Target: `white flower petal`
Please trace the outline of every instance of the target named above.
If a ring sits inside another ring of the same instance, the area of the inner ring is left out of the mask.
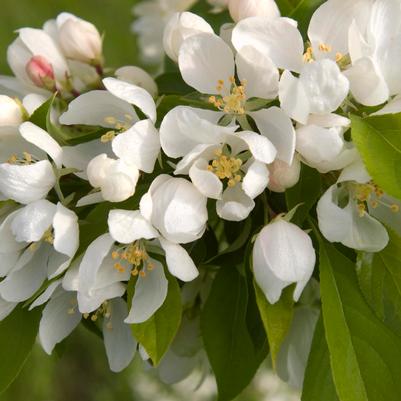
[[[19,258],[20,253],[19,251],[13,252],[0,253],[0,258],[1,262],[0,267],[0,278],[5,277],[15,266]]]
[[[319,228],[325,238],[331,242],[340,242],[344,239],[352,224],[352,217],[348,209],[343,209],[338,206],[338,202],[339,190],[336,184],[328,189],[318,202],[317,207],[317,212]]]
[[[78,218],[76,214],[65,207],[61,203],[57,203],[57,211],[54,216],[53,220],[54,238],[54,246],[55,250],[71,258],[75,255],[79,245],[79,231]]]
[[[155,81],[150,74],[149,74],[143,69],[136,66],[124,66],[119,68],[115,71],[115,75],[117,79],[124,81],[143,88],[148,91],[153,98],[156,98],[158,93],[158,89],[157,85]]]
[[[267,168],[266,164],[260,162],[255,159],[249,167],[243,179],[242,184],[242,188],[247,196],[253,199],[260,195],[266,188],[269,181],[269,172]]]
[[[222,195],[223,185],[219,178],[215,174],[207,170],[208,164],[207,160],[201,159],[197,159],[191,167],[189,171],[189,176],[192,182],[199,191],[205,196],[209,198],[216,199],[220,199]]]
[[[14,309],[18,304],[19,303],[5,301],[5,300],[0,297],[0,321],[1,321],[7,317]]]
[[[171,178],[159,186],[152,195],[152,201],[153,203],[151,221],[154,227],[158,229],[162,236],[168,240],[177,243],[188,243],[194,241],[202,236],[206,227],[207,215],[207,210],[206,206],[207,198],[201,194],[191,182],[181,178]]]
[[[210,33],[203,33],[188,38],[182,45],[179,52],[178,62],[182,77],[186,83],[202,93],[209,94],[218,94],[217,86],[219,80],[223,80],[225,85],[223,89],[223,93],[228,93],[230,85],[229,78],[235,75],[234,56],[229,46],[219,37]]]
[[[55,281],[51,283],[39,297],[30,305],[29,310],[31,310],[46,303],[52,296],[54,292],[58,289],[60,284],[61,284],[61,279]]]
[[[13,220],[11,227],[17,241],[22,242],[27,242],[27,243],[40,241],[45,233],[52,225],[53,218],[56,212],[56,205],[46,200],[39,200],[29,204],[19,211]]]
[[[147,173],[151,173],[153,171],[156,160],[160,151],[160,140],[158,132],[150,120],[143,120],[138,122],[128,130],[116,137],[112,143],[113,152],[120,158],[129,163],[133,163],[138,169]]]
[[[47,246],[42,245],[35,253],[32,259],[21,269],[10,273],[0,284],[0,296],[7,301],[14,302],[20,302],[29,299],[40,288],[46,277],[47,270],[46,268],[49,251]]]
[[[51,354],[56,344],[60,342],[70,334],[77,326],[81,320],[81,315],[76,306],[76,294],[72,292],[65,292],[51,299],[44,308],[39,328],[39,339],[42,346],[46,353]]]
[[[125,320],[125,323],[133,324],[145,322],[162,306],[167,295],[168,289],[168,281],[165,276],[163,265],[159,262],[150,258],[150,262],[155,266],[151,271],[146,271],[146,276],[144,277],[139,276],[135,288],[135,292],[132,301],[132,306],[128,316]]]
[[[327,59],[305,64],[300,75],[300,83],[303,86],[310,105],[310,113],[322,114],[334,111],[340,106],[348,94],[350,85],[348,79],[343,75],[338,66],[334,61]]]
[[[147,220],[146,221],[139,211],[121,210],[110,210],[108,218],[108,225],[110,234],[114,240],[122,244],[129,244],[140,239],[152,239],[158,237],[158,233]]]
[[[193,261],[185,249],[181,246],[177,244],[171,242],[161,237],[159,240],[161,245],[165,252],[166,256],[166,262],[168,269],[172,275],[185,282],[193,281],[199,274],[199,273]]]
[[[51,163],[47,159],[30,165],[24,165],[0,164],[0,192],[7,198],[23,204],[27,204],[45,197],[55,184],[56,180]]]
[[[237,127],[224,127],[217,125],[218,121],[222,115],[222,113],[182,106],[177,106],[168,112],[161,123],[160,130],[160,139],[163,150],[168,156],[175,158],[185,156],[198,145],[203,144],[218,144],[222,142],[226,133],[234,133]]]
[[[81,262],[79,269],[79,292],[81,292],[90,295],[91,292],[95,285],[98,272],[101,265],[106,256],[110,253],[111,248],[115,240],[108,234],[103,234],[95,240],[89,245]]]
[[[217,151],[221,150],[221,145],[213,145],[199,144],[188,153],[179,161],[174,172],[174,175],[185,175],[189,174],[191,168],[197,160],[201,159],[206,160],[212,160],[215,156]]]
[[[367,252],[379,252],[387,246],[389,238],[386,228],[377,220],[366,213],[363,217],[360,216],[356,205],[352,205],[351,201],[347,208],[352,218],[352,222],[349,227],[349,231],[345,237],[341,242],[347,247]]]
[[[301,123],[306,124],[310,110],[310,105],[309,100],[307,97],[305,89],[298,78],[294,77],[290,72],[286,70],[281,77],[279,85],[279,97],[281,108],[286,112],[288,116]]]
[[[256,48],[248,45],[243,47],[242,47],[236,56],[237,73],[241,81],[246,81],[246,95],[249,97],[258,97],[266,99],[275,99],[278,93],[279,77],[279,73],[277,68],[269,57]]]
[[[86,294],[87,293],[78,292],[77,296],[79,312],[83,313],[90,313],[96,311],[104,302],[114,298],[122,297],[126,290],[126,286],[119,282],[115,282],[111,284],[111,285],[94,290],[92,290],[90,295]],[[112,269],[111,265],[109,269]]]
[[[137,106],[154,124],[156,121],[156,106],[152,97],[146,90],[138,86],[130,84],[112,77],[107,78],[103,79],[103,83],[108,91],[118,98],[119,98],[131,104]]]
[[[0,226],[0,253],[17,252],[21,250],[26,247],[26,244],[17,242],[13,233],[12,229],[12,225],[15,217],[17,217],[21,210],[21,209],[14,211],[7,216],[2,222]]]
[[[222,199],[216,202],[216,209],[218,216],[225,220],[234,221],[241,221],[247,218],[250,213],[253,209],[255,205],[253,199],[246,195],[240,185],[236,185],[235,187],[231,188],[227,188],[223,193]]]
[[[335,59],[335,53],[348,54],[348,30],[353,20],[359,26],[366,27],[372,2],[369,0],[331,0],[325,2],[316,10],[311,19],[308,30],[308,36],[313,47],[315,57],[320,58],[325,58],[329,57]],[[331,48],[331,52],[319,52],[319,45],[325,45]]]
[[[111,144],[110,142],[104,143],[97,139],[92,141],[83,143],[73,146],[63,146],[63,159],[62,164],[67,168],[74,168],[80,170],[80,172],[74,173],[79,177],[86,180],[88,179],[86,172],[89,162],[97,156],[101,154],[104,154],[109,157],[112,155]]]
[[[34,93],[30,93],[24,97],[22,102],[24,107],[28,113],[30,115],[31,115],[42,105],[48,100],[48,98],[42,95]]]
[[[298,128],[296,132],[296,149],[306,160],[309,163],[316,165],[323,162],[330,162],[338,156],[342,150],[344,145],[344,141],[339,130],[335,128],[324,128],[313,125],[309,125]]]
[[[285,190],[294,186],[298,183],[300,176],[301,168],[301,164],[298,157],[294,157],[291,166],[285,162],[278,159],[273,162],[269,167],[269,181],[268,186],[271,191],[276,192],[285,192]]]
[[[277,150],[277,158],[291,165],[294,156],[296,140],[295,131],[290,118],[279,108],[274,106],[268,109],[263,109],[249,114],[254,120],[261,134],[268,138],[273,144]]]
[[[130,124],[138,120],[136,113],[130,104],[125,101],[118,98],[106,91],[102,90],[94,90],[84,94],[71,101],[68,106],[68,110],[60,116],[59,121],[61,124],[70,125],[78,124],[99,126],[110,128],[115,128],[115,122],[111,118],[109,123],[108,117],[113,117],[116,122],[129,122]],[[129,121],[126,120],[129,115]]]
[[[254,247],[254,269],[255,279],[264,292],[269,301],[273,303],[278,300],[277,295],[280,296],[278,291],[271,292],[272,287],[276,279],[278,282],[278,286],[282,288],[291,283],[308,280],[312,275],[316,260],[316,257],[312,242],[309,236],[296,225],[280,219],[264,227],[257,237]]]
[[[233,45],[239,53],[242,48],[249,45],[255,47],[262,53],[269,57],[278,68],[299,72],[302,66],[302,60],[304,45],[302,37],[296,26],[294,26],[287,18],[281,18],[271,19],[264,17],[252,17],[240,21],[233,30],[232,39]]]
[[[35,125],[30,122],[26,122],[20,125],[19,130],[23,138],[36,146],[40,149],[46,152],[53,160],[58,168],[61,168],[62,162],[62,149],[60,146],[47,132]]]
[[[135,165],[125,163],[122,159],[115,161],[107,171],[107,174],[101,186],[101,190],[103,198],[111,202],[121,202],[133,196],[135,192],[137,182],[139,178],[139,171]]]
[[[379,68],[376,63],[372,58],[365,57],[356,61],[352,67],[344,72],[350,83],[350,90],[357,101],[362,104],[368,106],[375,106],[383,103],[388,100],[390,93],[386,82]]]
[[[94,204],[103,202],[105,200],[104,199],[101,192],[97,192],[90,194],[83,197],[78,200],[76,205],[77,207],[81,207]]]
[[[110,318],[104,318],[103,325],[103,333],[104,343],[109,364],[111,371],[116,372],[120,372],[128,366],[136,353],[137,343],[133,337],[130,326],[124,323],[124,319],[127,315],[127,304],[121,299],[114,299],[110,301],[110,306],[111,314]]]
[[[272,163],[276,157],[277,151],[275,147],[272,143],[266,136],[258,134],[254,132],[248,131],[244,131],[237,134],[236,135],[245,141],[249,147],[249,149],[255,159],[261,162],[268,164]]]

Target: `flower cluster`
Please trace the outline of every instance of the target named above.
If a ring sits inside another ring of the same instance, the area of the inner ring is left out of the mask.
[[[280,356],[271,354],[279,376],[301,387],[320,303],[318,276],[315,272],[317,242],[327,241],[349,247],[348,252],[381,252],[389,243],[388,227],[401,235],[400,200],[369,167],[350,131],[352,119],[379,118],[401,112],[400,47],[401,6],[398,0],[327,0],[313,14],[304,37],[295,20],[281,15],[274,0],[242,0],[212,1],[213,12],[223,11],[228,21],[221,27],[213,26],[200,15],[187,11],[196,1],[148,1],[137,4],[135,28],[146,60],[170,59],[172,71],[154,78],[139,67],[104,68],[102,37],[92,24],[66,12],[45,23],[42,29],[22,28],[8,50],[8,63],[15,77],[0,76],[0,317],[5,323],[14,310],[42,308],[38,338],[48,354],[82,321],[102,336],[111,370],[120,371],[128,366],[138,349],[144,363],[157,369],[162,379],[170,383],[181,380],[196,368],[218,373],[207,336],[212,305],[225,306],[224,295],[217,296],[224,276],[229,284],[233,274],[256,298],[264,322],[263,305],[273,307],[285,298],[296,310],[293,326],[286,328],[293,343],[282,347]],[[302,332],[304,340],[297,340],[297,330]]]

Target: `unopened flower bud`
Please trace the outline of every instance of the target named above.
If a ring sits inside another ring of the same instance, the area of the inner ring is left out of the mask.
[[[69,58],[87,63],[97,64],[101,64],[102,58],[102,39],[98,31],[94,25],[86,21],[76,18],[77,19],[71,17],[62,24],[59,29],[59,36],[58,36],[60,45],[66,57]]]
[[[300,176],[301,165],[299,159],[295,156],[291,166],[285,162],[278,159],[273,163],[269,166],[270,178],[268,188],[274,192],[283,192],[287,189],[292,187],[298,183]]]
[[[235,22],[237,22],[243,19],[256,16],[260,17],[275,18],[280,17],[280,12],[274,0],[229,0],[229,11],[232,18]]]
[[[169,20],[165,28],[163,38],[163,45],[166,53],[173,61],[177,62],[179,50],[184,40],[194,35],[201,33],[213,33],[212,27],[202,18],[197,15],[190,12],[185,12],[181,13],[175,13]]]
[[[29,77],[36,86],[44,88],[51,90],[55,90],[55,78],[54,71],[52,65],[46,58],[42,56],[37,55],[32,57],[29,61],[26,66],[26,71]]]
[[[23,120],[21,105],[13,99],[9,97],[4,95],[0,95],[0,126],[17,126],[21,124]]]

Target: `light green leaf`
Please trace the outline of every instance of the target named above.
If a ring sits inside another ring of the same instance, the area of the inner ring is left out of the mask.
[[[221,269],[218,273],[213,284],[212,288],[201,315],[201,328],[205,347],[210,363],[215,374],[219,393],[218,401],[230,401],[239,394],[250,382],[254,376],[261,361],[256,351],[251,337],[247,328],[247,319],[248,291],[246,278],[240,275],[234,266],[228,266]]]
[[[38,329],[39,322],[41,314],[39,308],[32,311],[29,311],[18,306],[7,318],[0,322],[0,393],[4,392],[8,386],[12,383],[23,367],[30,353],[35,341]]]
[[[368,117],[364,119],[356,116],[351,117],[352,138],[360,153],[367,169],[376,184],[380,186],[387,193],[401,200],[401,114],[388,114],[388,115]]]
[[[341,401],[398,401],[401,393],[401,382],[399,378],[401,355],[401,339],[380,322],[366,302],[359,289],[354,264],[330,244],[321,239],[320,246],[320,277],[323,315],[326,337],[330,354],[332,373],[338,396]]]
[[[264,294],[255,281],[254,285],[257,303],[264,327],[267,334],[268,338],[273,366],[275,368],[277,356],[281,346],[290,328],[293,316],[293,307],[294,303],[293,298],[293,294],[294,286],[292,286],[285,288],[279,301],[273,305],[268,302]]]
[[[331,371],[329,353],[324,331],[323,321],[321,316],[316,326],[316,327],[304,379],[302,395],[301,401],[339,401],[333,381]]]
[[[154,365],[158,364],[168,349],[176,334],[181,322],[181,316],[182,310],[180,289],[176,279],[168,274],[168,293],[164,303],[155,313],[150,319],[143,323],[131,325],[133,335],[144,348],[150,357]]]
[[[380,252],[375,254],[363,253],[361,252],[358,256],[357,273],[360,286],[363,293],[367,301],[375,312],[377,316],[397,334],[401,336],[401,238],[395,233],[388,229],[390,238],[389,244]]]

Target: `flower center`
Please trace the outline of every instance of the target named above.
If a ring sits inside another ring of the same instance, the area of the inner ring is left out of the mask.
[[[388,208],[395,213],[399,212],[400,208],[398,204],[391,204],[382,200],[384,193],[382,189],[372,182],[365,184],[355,184],[354,189],[354,198],[357,202],[357,207],[361,218],[367,213],[367,203],[374,209],[381,205]]]
[[[109,320],[106,325],[106,329],[112,330],[112,324],[110,320],[112,312],[110,303],[108,301],[104,301],[100,307],[95,311],[91,313],[87,313],[83,314],[83,318],[85,319],[89,319],[95,323],[98,319],[102,317]],[[75,313],[75,308],[73,308],[71,314]]]
[[[149,271],[153,270],[155,266],[152,262],[149,261],[149,256],[145,248],[144,244],[140,241],[135,241],[135,242],[112,252],[112,258],[117,262],[114,264],[114,268],[121,273],[125,272],[128,267],[131,271],[131,274],[134,276],[140,275],[142,277],[146,277],[146,270]]]
[[[107,132],[103,135],[102,134],[101,141],[102,143],[106,143],[112,141],[118,133],[120,133],[127,130],[132,126],[132,122],[133,118],[130,114],[125,114],[124,116],[125,120],[119,120],[113,116],[109,116],[104,119],[104,121],[106,124],[114,126],[114,129]]]
[[[215,150],[215,156],[216,156],[208,166],[208,170],[212,172],[222,181],[228,179],[227,184],[229,187],[233,187],[242,180],[241,172],[242,160],[238,158],[231,157],[224,154],[222,149]]]
[[[305,63],[310,63],[314,61],[315,60],[313,52],[313,48],[310,46],[308,47],[307,47],[306,51],[303,56],[303,59]],[[333,50],[331,46],[327,44],[321,43],[318,48],[320,52],[325,53],[329,53]],[[341,65],[344,60],[345,56],[341,53],[337,52],[335,56],[335,61]]]
[[[229,94],[224,96],[222,93],[225,88],[225,84],[223,80],[219,80],[217,84],[216,88],[220,95],[209,97],[209,103],[213,104],[217,108],[222,111],[228,114],[245,114],[245,110],[246,96],[245,92],[246,88],[246,81],[242,81],[238,86],[233,76],[229,78],[230,86],[229,90]]]
[[[27,152],[23,152],[21,157],[20,157],[16,154],[12,154],[7,161],[7,163],[11,164],[22,165],[29,165],[34,163],[38,161],[36,157],[31,154]]]

